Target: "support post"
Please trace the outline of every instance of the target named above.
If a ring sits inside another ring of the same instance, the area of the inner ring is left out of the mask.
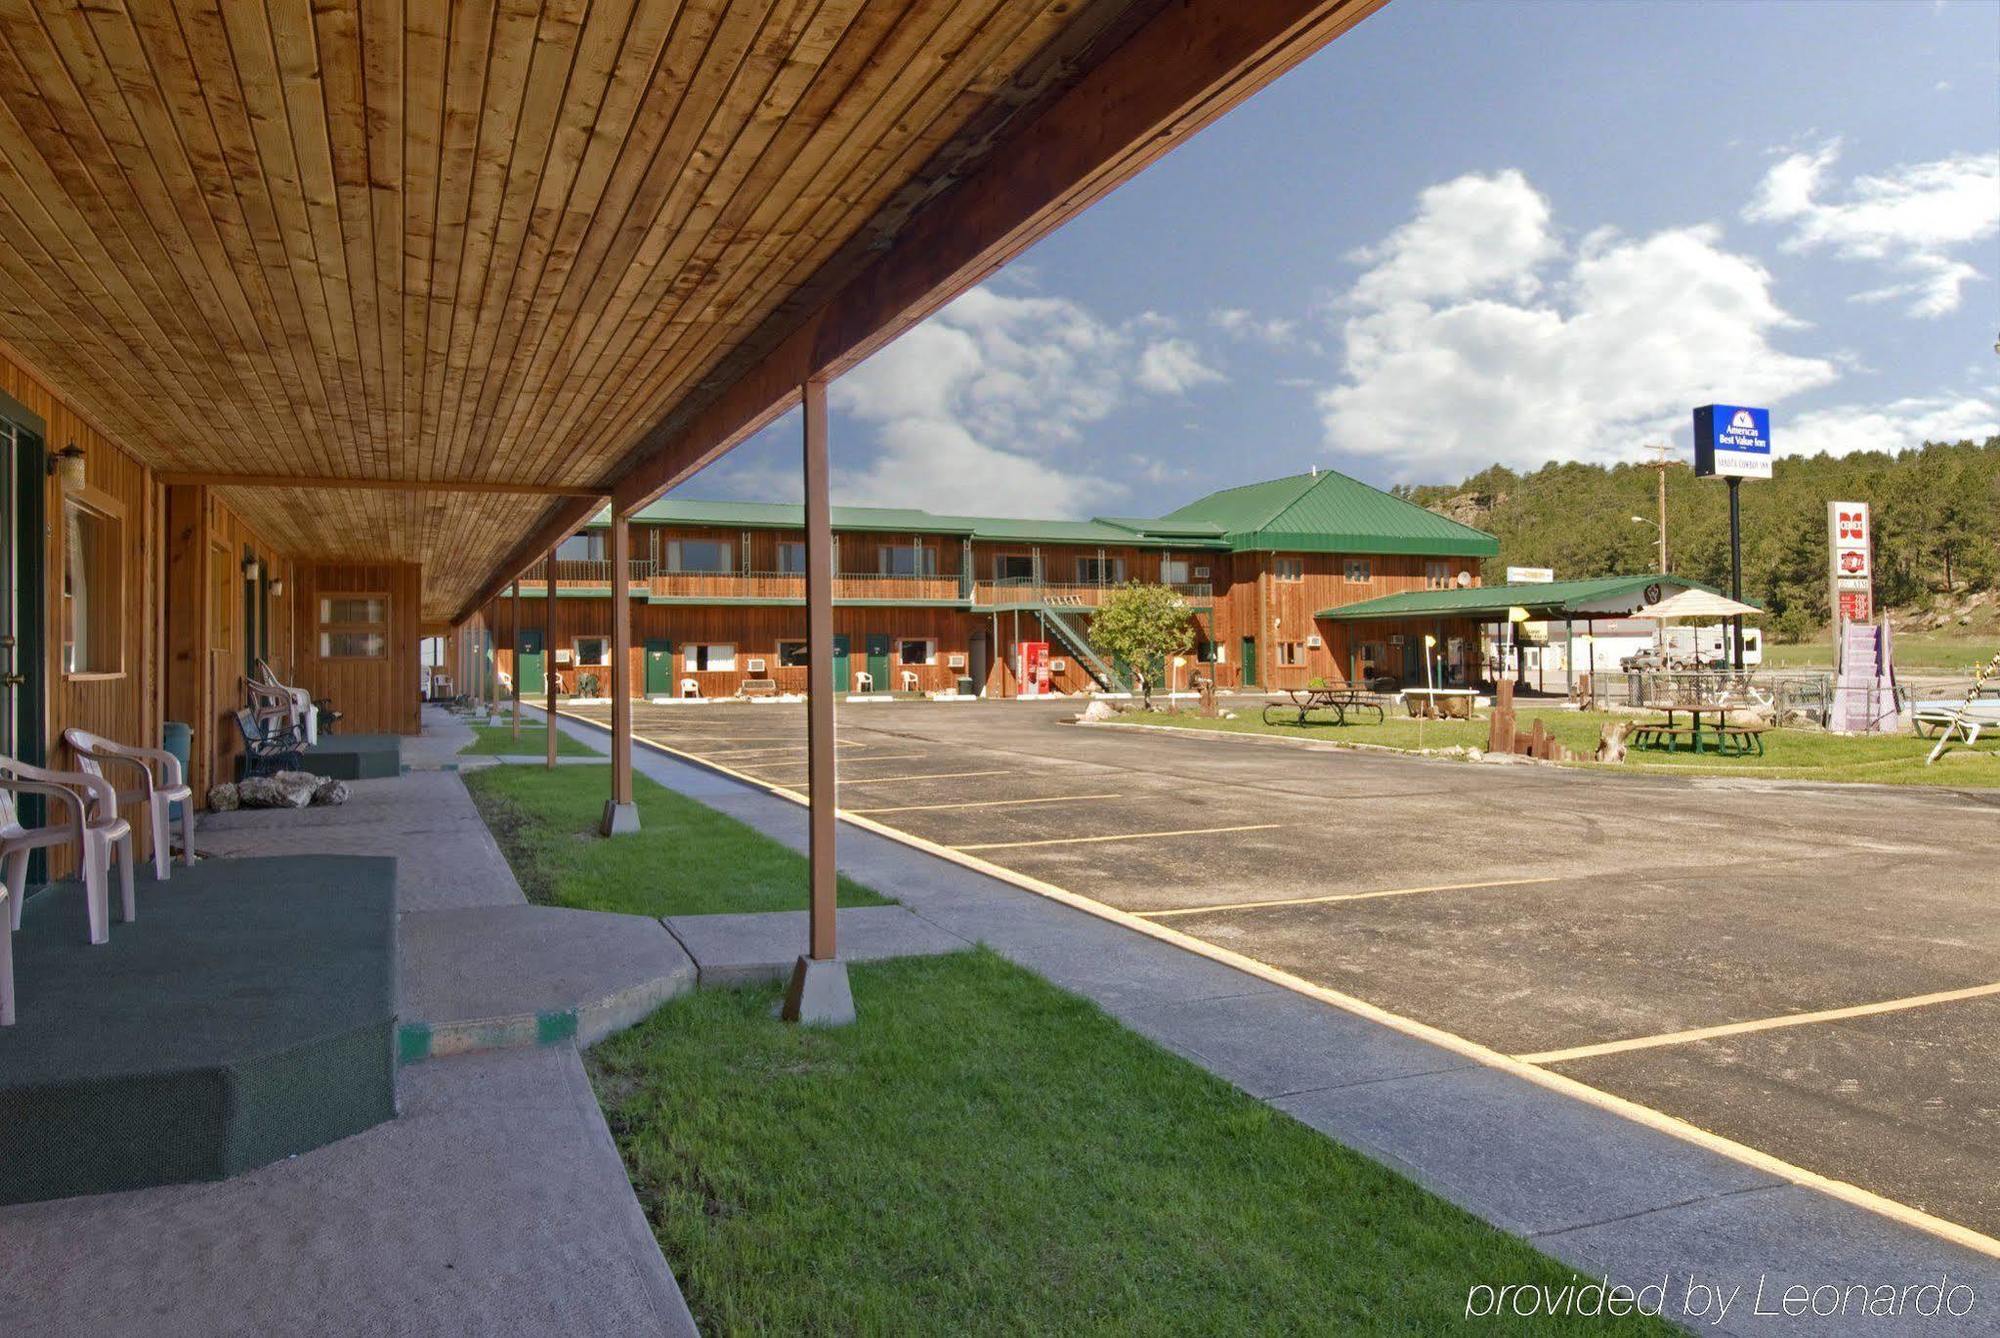
[[[546,578],[543,652],[544,656],[546,703],[546,767],[552,770],[557,766],[557,678],[555,665],[557,585],[556,570],[556,549],[553,545],[547,553],[545,571]]]
[[[498,700],[497,599],[488,603],[483,621],[483,635],[485,647],[485,658],[483,666],[486,712],[489,722]]]
[[[605,837],[638,832],[640,824],[633,795],[632,766],[632,716],[630,686],[631,613],[629,583],[630,561],[629,521],[613,507],[610,532],[611,590],[611,667],[610,678],[612,735],[611,792],[603,817],[602,830]]]
[[[511,722],[512,738],[518,740],[520,736],[521,702],[521,681],[520,648],[522,623],[522,610],[519,577],[512,582],[510,635],[513,652],[511,679]]]
[[[807,704],[809,827],[809,952],[797,960],[781,1015],[789,1021],[842,1025],[855,1017],[844,963],[836,957],[836,782],[834,685],[832,679],[833,621],[832,612],[833,556],[829,490],[828,430],[825,381],[812,378],[802,388],[808,690]]]
[[[1731,558],[1731,598],[1739,602],[1742,598],[1741,575],[1740,511],[1739,502],[1741,477],[1727,476]],[[1744,670],[1744,656],[1741,614],[1730,619],[1733,640],[1732,663],[1735,674],[1740,676]]]

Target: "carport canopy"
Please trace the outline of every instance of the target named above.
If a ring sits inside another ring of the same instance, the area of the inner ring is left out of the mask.
[[[1408,592],[1319,611],[1314,617],[1331,621],[1363,621],[1434,618],[1466,618],[1494,622],[1506,622],[1513,608],[1525,609],[1531,621],[1570,621],[1578,619],[1627,617],[1642,607],[1688,589],[1719,593],[1705,584],[1684,577],[1650,574],[1531,584],[1512,584]]]

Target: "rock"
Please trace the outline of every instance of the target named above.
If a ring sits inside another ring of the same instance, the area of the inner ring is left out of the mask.
[[[1230,711],[1225,711],[1221,713],[1221,718],[1227,720],[1232,720],[1237,718],[1236,712]]]
[[[1119,712],[1109,701],[1093,700],[1077,718],[1084,722],[1097,722],[1113,719]]]
[[[1626,738],[1630,723],[1622,720],[1608,723],[1602,729],[1595,755],[1597,761],[1603,763],[1622,763],[1627,755]]]
[[[242,806],[248,808],[304,808],[311,803],[322,779],[310,773],[295,771],[282,771],[273,776],[248,778],[237,785]]]
[[[207,801],[210,811],[219,813],[234,811],[241,807],[238,785],[226,782],[211,787],[207,795]]]
[[[315,806],[343,805],[350,798],[351,792],[345,781],[324,777],[314,791],[310,803]]]
[[[1472,747],[1467,750],[1465,755],[1468,760],[1476,762],[1482,760],[1485,756],[1485,751],[1477,747]]]

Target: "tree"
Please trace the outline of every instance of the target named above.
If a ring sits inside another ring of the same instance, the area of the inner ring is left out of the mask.
[[[1130,582],[1107,595],[1091,620],[1089,638],[1093,648],[1105,659],[1124,662],[1140,685],[1144,705],[1151,709],[1150,692],[1171,656],[1188,653],[1194,642],[1193,618],[1184,600],[1166,585]]]

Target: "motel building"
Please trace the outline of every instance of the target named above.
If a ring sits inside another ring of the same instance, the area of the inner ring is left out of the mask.
[[[1394,596],[1478,588],[1481,560],[1498,552],[1495,538],[1337,473],[1320,470],[1214,492],[1156,519],[1106,517],[1083,521],[991,518],[860,507],[833,507],[833,684],[842,693],[1021,696],[1032,646],[1046,647],[1050,689],[1059,694],[1125,691],[1128,666],[1104,661],[1089,645],[1090,618],[1099,601],[1126,582],[1165,583],[1186,601],[1196,632],[1195,650],[1167,687],[1185,689],[1197,673],[1224,689],[1302,687],[1310,680],[1424,682],[1423,636],[1437,636],[1432,672],[1441,685],[1472,685],[1483,675],[1477,617],[1453,612],[1347,621],[1343,613]],[[701,699],[803,693],[808,685],[804,621],[806,548],[798,506],[668,499],[633,513],[625,586],[632,631],[627,680],[635,697]],[[465,644],[475,687],[490,652],[505,686],[539,699],[552,668],[560,695],[606,695],[611,680],[612,580],[607,517],[600,514],[528,571]]]

